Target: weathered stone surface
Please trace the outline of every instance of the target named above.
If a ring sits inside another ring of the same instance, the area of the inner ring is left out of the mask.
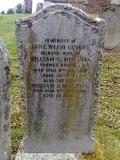
[[[111,0],[111,4],[120,5],[120,0]]]
[[[41,3],[37,3],[36,12],[42,9],[43,9],[43,3],[39,2]]]
[[[101,12],[101,16],[104,20],[105,18],[106,23],[105,32],[105,46],[104,44],[105,49],[109,49],[113,50],[120,51],[120,5],[106,5],[108,6],[104,6]]]
[[[70,5],[74,7],[81,8],[79,9],[85,10],[86,6],[87,6],[88,2],[87,0],[45,0],[44,3],[44,8],[54,4],[66,4]]]
[[[25,153],[23,148],[21,151],[17,153],[16,160],[80,160],[81,155],[66,153]]]
[[[0,39],[0,160],[9,160],[10,158],[10,113],[9,96],[9,89],[10,79],[9,75],[10,67],[10,63],[8,55],[8,52],[2,41]]]
[[[73,154],[64,154],[66,153],[62,154],[58,154],[46,153],[37,154],[33,153],[35,154],[28,153],[30,154],[26,153],[21,153],[23,154],[19,153],[16,158],[16,160],[80,160],[80,157],[78,157]]]
[[[101,49],[103,46],[103,22],[95,20],[84,13],[80,10],[66,5],[54,5],[42,10],[28,18],[22,19],[16,22],[16,33],[20,64],[22,84],[23,88],[25,88],[26,94],[27,120],[27,136],[24,142],[24,152],[39,153],[86,153],[94,151],[95,141],[95,123],[97,106],[98,82],[99,75],[98,73],[101,60]]]

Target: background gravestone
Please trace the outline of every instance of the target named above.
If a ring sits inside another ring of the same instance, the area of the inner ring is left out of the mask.
[[[41,3],[37,3],[36,10],[36,12],[42,9],[43,9],[43,3],[39,2]]]
[[[87,0],[44,0],[44,7],[47,7],[54,4],[67,4],[81,9],[85,10],[86,6],[87,6],[88,2]]]
[[[32,13],[32,4],[33,4],[32,0],[24,0],[24,12],[27,13]]]
[[[105,19],[106,24],[105,31],[105,46],[104,44],[105,49],[120,51],[120,2],[119,5],[112,4],[110,5],[104,6],[101,12],[101,16],[104,20]]]
[[[8,52],[2,41],[0,39],[0,160],[10,160],[10,113],[9,96],[9,89],[10,79],[9,75],[10,67],[10,63],[8,55]]]
[[[93,152],[95,145],[95,125],[97,105],[98,83],[99,74],[98,73],[101,60],[101,49],[103,46],[103,22],[95,20],[91,18],[78,9],[65,5],[53,5],[38,12],[31,17],[19,20],[16,23],[16,33],[19,56],[20,64],[20,70],[22,82],[22,87],[25,88],[26,97],[27,119],[27,136],[24,141],[23,147],[25,152],[32,153],[84,153]]]

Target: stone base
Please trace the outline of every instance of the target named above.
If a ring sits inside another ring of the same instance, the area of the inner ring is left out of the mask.
[[[72,135],[69,139],[65,140],[67,139],[62,140],[58,139],[53,139],[55,140],[45,142],[39,141],[39,139],[37,140],[31,137],[32,138],[28,137],[25,137],[23,142],[24,152],[27,153],[92,153],[90,152],[94,151],[95,145],[95,141],[92,137],[84,135],[83,135],[79,138],[81,139],[73,139]]]
[[[74,153],[76,154],[72,153],[25,153],[23,145],[23,141],[22,140],[20,147],[20,149],[17,154],[15,160],[80,160],[81,155],[80,153],[78,154]]]
[[[18,152],[18,153],[15,160],[80,160],[80,155],[76,154],[62,153],[24,153],[24,151],[22,151]]]

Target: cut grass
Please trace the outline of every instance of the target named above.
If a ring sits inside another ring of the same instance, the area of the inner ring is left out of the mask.
[[[104,160],[103,151],[102,152],[103,149],[100,143],[97,141],[96,144],[95,151],[91,154],[85,154],[81,157],[83,158],[79,160]]]
[[[100,147],[98,146],[98,150],[98,154],[101,154],[102,160],[119,160],[120,154],[120,53],[109,53],[103,55],[103,63],[101,71],[100,83],[99,102],[99,109],[97,123],[97,139],[98,139],[100,143]],[[19,67],[18,63],[16,50],[15,31],[15,20],[24,16],[26,15],[0,15],[0,36],[6,43],[9,50],[12,62],[11,71],[11,77],[12,81],[11,86],[11,104],[12,110],[11,108],[12,115],[11,119],[12,123],[12,150],[15,154],[21,141],[23,137],[24,128],[23,123],[24,120],[23,117],[23,109],[21,104],[21,100],[19,96]],[[96,154],[96,153],[84,157],[85,160],[93,160],[91,157],[94,157],[94,160],[95,160],[99,160],[99,156],[95,158]],[[102,148],[102,150],[99,149],[100,148]]]
[[[103,63],[101,71],[100,84],[99,103],[99,108],[97,124],[97,136],[101,144],[103,144],[104,160],[119,160],[120,154],[120,53],[105,53],[103,56]]]
[[[12,141],[12,152],[15,153],[16,153],[19,146],[21,139],[22,141],[23,135],[23,123],[24,119],[22,118],[23,116],[23,111],[21,105],[21,101],[19,97],[19,68],[18,61],[16,44],[15,31],[15,23],[16,19],[18,19],[22,17],[24,17],[27,15],[23,15],[19,14],[20,15],[0,15],[0,38],[2,38],[4,42],[5,42],[10,54],[11,62],[11,90],[10,88],[11,96],[11,120],[12,126],[11,124],[12,129],[11,133]]]

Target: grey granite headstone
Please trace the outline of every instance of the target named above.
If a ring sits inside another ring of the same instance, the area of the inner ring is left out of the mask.
[[[101,12],[101,16],[104,20],[105,18],[106,23],[105,32],[105,46],[104,44],[105,49],[120,51],[120,3],[119,5],[111,4],[110,5],[104,6]]]
[[[44,7],[47,7],[54,4],[65,4],[79,8],[85,10],[88,3],[88,0],[44,0]]]
[[[22,89],[25,89],[27,117],[27,136],[24,141],[22,155],[27,156],[23,153],[51,153],[52,155],[60,153],[71,153],[72,157],[76,153],[84,153],[93,152],[95,145],[95,125],[97,105],[99,70],[101,59],[101,50],[103,46],[103,27],[104,25],[102,21],[98,21],[88,16],[80,10],[66,5],[54,5],[40,11],[28,18],[21,19],[16,22],[16,33],[19,56]]]
[[[9,73],[10,69],[10,61],[8,56],[8,52],[2,41],[0,39],[0,160],[10,160],[10,110],[9,97],[9,93],[10,77]]]

